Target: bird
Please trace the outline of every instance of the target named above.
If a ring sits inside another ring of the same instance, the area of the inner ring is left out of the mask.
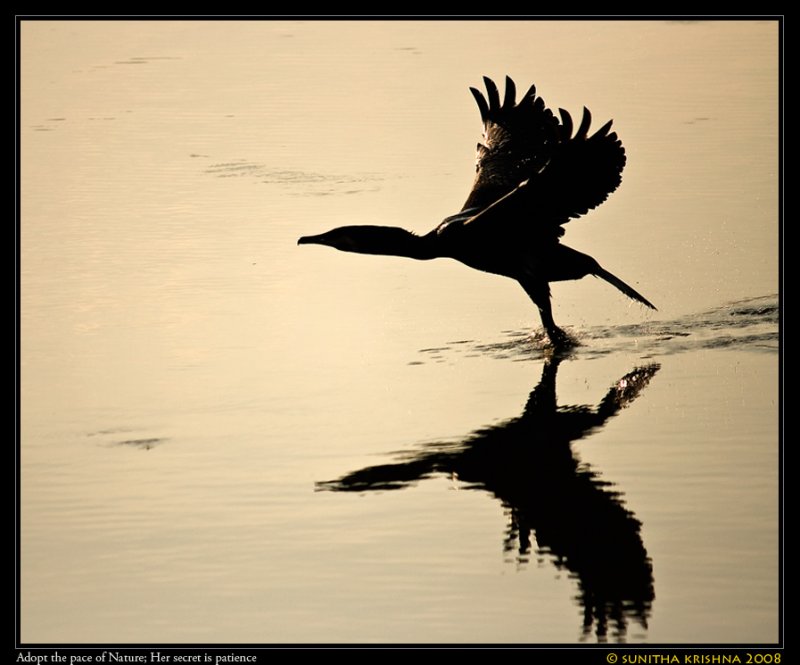
[[[399,227],[365,225],[343,226],[324,233],[300,237],[297,244],[318,244],[347,252],[405,257],[418,260],[452,258],[476,270],[504,276],[517,281],[538,309],[547,338],[554,348],[568,348],[577,342],[557,326],[552,316],[550,282],[580,279],[588,275],[601,278],[635,301],[655,310],[655,306],[632,287],[602,267],[595,259],[561,243],[565,224],[599,206],[620,186],[627,153],[609,121],[591,134],[592,115],[585,106],[577,130],[568,111],[558,108],[558,116],[548,108],[533,84],[517,102],[516,84],[506,75],[503,99],[493,79],[483,76],[486,94],[474,87],[469,88],[479,108],[483,129],[482,141],[478,143],[473,185],[460,212],[447,217],[428,233],[421,236]]]

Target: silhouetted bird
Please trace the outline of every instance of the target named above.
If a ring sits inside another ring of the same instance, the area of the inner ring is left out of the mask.
[[[344,226],[322,234],[300,238],[298,244],[324,244],[346,252],[400,256],[423,260],[447,256],[481,271],[502,275],[517,280],[539,309],[542,322],[552,345],[563,346],[570,340],[554,322],[551,309],[549,282],[579,279],[590,274],[606,280],[629,297],[655,310],[653,305],[629,285],[601,267],[595,259],[560,243],[564,224],[601,204],[619,186],[626,159],[624,148],[615,133],[610,133],[611,121],[590,136],[591,113],[586,109],[575,135],[570,114],[559,108],[560,121],[537,95],[533,85],[517,104],[515,84],[508,76],[502,102],[495,82],[484,76],[488,99],[476,88],[469,88],[478,104],[484,127],[483,142],[477,145],[477,172],[473,187],[460,213],[449,217],[423,237],[397,227],[369,226]]]

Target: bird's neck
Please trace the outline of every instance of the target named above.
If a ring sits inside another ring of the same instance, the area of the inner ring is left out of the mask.
[[[404,229],[395,227],[368,226],[363,234],[354,234],[360,249],[354,250],[362,253],[408,257],[421,260],[433,258],[432,249],[426,237],[417,235]]]

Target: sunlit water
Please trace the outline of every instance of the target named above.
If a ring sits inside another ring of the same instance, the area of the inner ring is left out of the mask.
[[[773,23],[572,23],[36,22],[22,25],[21,428],[21,634],[25,642],[449,642],[590,643],[594,641],[768,643],[778,639],[778,531],[777,26]],[[542,344],[535,310],[517,284],[451,263],[359,256],[295,244],[297,237],[347,223],[381,223],[425,231],[460,208],[467,194],[480,127],[468,86],[507,73],[536,87],[551,107],[591,108],[598,122],[612,117],[630,157],[620,190],[585,220],[571,222],[564,242],[594,256],[660,307],[652,314],[597,279],[554,285],[554,317],[581,343],[568,357],[555,357]]]

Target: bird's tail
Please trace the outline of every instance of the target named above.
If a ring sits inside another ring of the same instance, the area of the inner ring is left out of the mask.
[[[601,278],[613,285],[623,293],[629,297],[641,303],[654,310],[658,309],[639,293],[616,276],[602,268],[598,267],[599,268],[593,272],[596,276]]]

